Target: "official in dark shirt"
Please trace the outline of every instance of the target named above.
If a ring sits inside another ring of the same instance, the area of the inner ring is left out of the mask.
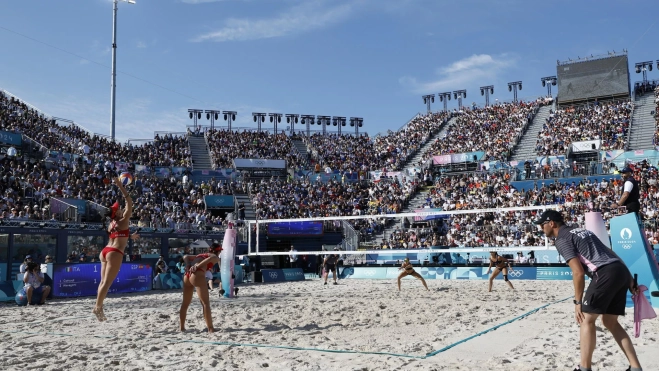
[[[626,295],[627,289],[636,294],[631,273],[619,257],[599,240],[592,232],[582,228],[565,226],[561,212],[547,209],[534,224],[538,224],[548,238],[555,238],[555,247],[571,269],[575,292],[574,300],[576,321],[580,326],[580,338],[581,364],[574,370],[590,371],[592,358],[596,343],[596,320],[601,315],[603,324],[610,332],[630,362],[632,371],[642,370],[629,335],[618,321],[618,315],[625,315]],[[592,278],[584,296],[585,279],[584,274]]]
[[[622,176],[624,180],[623,189],[623,193],[620,199],[616,204],[617,207],[625,206],[628,213],[634,212],[637,213],[640,211],[640,197],[639,186],[637,182],[634,178],[632,169],[626,166],[621,172]]]

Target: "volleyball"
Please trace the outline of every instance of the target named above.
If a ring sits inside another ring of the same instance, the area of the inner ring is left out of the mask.
[[[133,177],[130,173],[126,172],[123,172],[119,177],[120,180],[123,185],[126,186],[132,183],[133,179]]]

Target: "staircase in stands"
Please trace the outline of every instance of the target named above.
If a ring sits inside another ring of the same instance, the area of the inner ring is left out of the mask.
[[[192,159],[192,166],[193,170],[211,170],[213,169],[211,156],[206,140],[204,136],[200,136],[188,135],[188,139],[190,151]]]
[[[536,146],[538,133],[542,130],[543,126],[549,117],[552,106],[544,106],[539,108],[538,112],[533,119],[522,138],[514,148],[511,160],[518,161],[523,161],[532,159],[536,157]]]
[[[635,100],[635,105],[630,127],[631,132],[629,137],[628,150],[637,150],[654,149],[653,140],[656,128],[656,122],[651,113],[657,108],[654,102],[654,94],[648,93]]]

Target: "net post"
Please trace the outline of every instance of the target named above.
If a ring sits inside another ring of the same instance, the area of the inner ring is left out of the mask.
[[[251,232],[251,221],[246,221],[248,233],[248,255],[250,255],[252,251],[251,248],[252,235]]]
[[[256,255],[260,254],[259,253],[259,228],[260,228],[259,224],[259,220],[257,219],[255,222],[255,235],[256,241],[255,245],[256,251]]]

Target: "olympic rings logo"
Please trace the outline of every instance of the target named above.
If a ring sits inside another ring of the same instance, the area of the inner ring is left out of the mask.
[[[269,274],[270,278],[275,279],[278,277],[278,273],[276,272],[269,272]]]
[[[509,271],[508,275],[512,277],[518,278],[522,276],[524,272],[520,270]]]
[[[632,248],[632,245],[628,244],[624,244],[623,243],[622,248],[628,250]]]
[[[366,276],[371,277],[376,275],[376,271],[372,269],[367,269],[369,270],[364,270],[363,275]]]

